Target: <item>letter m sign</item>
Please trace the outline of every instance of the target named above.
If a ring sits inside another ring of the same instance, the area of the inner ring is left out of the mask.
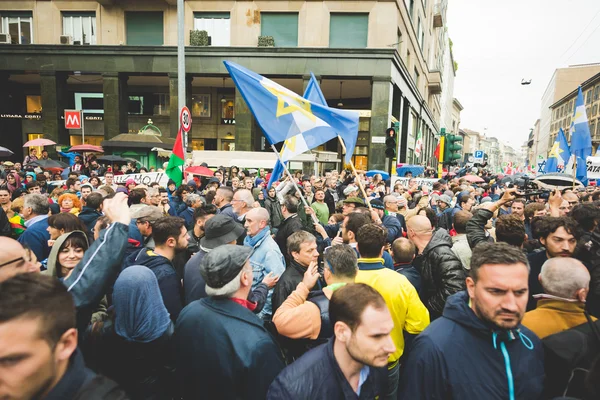
[[[66,129],[81,129],[81,112],[78,110],[64,110],[64,114],[65,126]]]

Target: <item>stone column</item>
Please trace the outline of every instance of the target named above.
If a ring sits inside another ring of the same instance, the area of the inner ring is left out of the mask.
[[[40,84],[42,103],[42,111],[43,129],[46,137],[54,141],[58,144],[69,145],[70,143],[69,132],[65,129],[63,116],[66,103],[67,81],[67,74],[63,72],[51,71],[40,71]]]
[[[235,96],[235,119],[236,123],[235,134],[235,151],[255,151],[255,135],[256,137],[254,118],[239,90],[236,89]]]
[[[103,74],[104,113],[104,132],[105,140],[109,140],[122,133],[128,133],[128,106],[129,100],[127,84],[128,76],[122,73],[109,72]]]
[[[385,137],[385,130],[389,128],[393,94],[393,86],[390,76],[374,76],[372,79],[372,100],[370,130],[371,142],[369,143],[368,164],[369,169],[375,169],[384,170],[389,169],[389,163],[386,158],[385,153],[385,143],[373,143],[373,138],[378,137]]]

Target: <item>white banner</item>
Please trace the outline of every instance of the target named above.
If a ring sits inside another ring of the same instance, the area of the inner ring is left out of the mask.
[[[394,186],[399,183],[408,188],[409,180],[414,179],[419,186],[426,185],[431,186],[436,182],[440,180],[436,178],[412,178],[396,177],[392,176],[392,182],[391,187],[393,191]]]
[[[134,179],[137,184],[142,184],[148,186],[154,182],[158,182],[161,186],[166,188],[169,178],[166,173],[162,172],[153,172],[149,173],[128,174],[124,175],[114,175],[114,183],[119,184],[123,184],[129,179]],[[60,185],[64,185],[65,181],[52,181],[48,183],[55,186]],[[104,183],[104,177],[99,177],[102,183]]]
[[[588,157],[587,160],[587,178],[590,179],[600,179],[600,157]]]

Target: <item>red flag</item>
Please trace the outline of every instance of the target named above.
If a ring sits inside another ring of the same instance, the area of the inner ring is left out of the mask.
[[[438,143],[438,144],[433,154],[437,160],[439,160],[440,152],[440,147],[441,143]]]

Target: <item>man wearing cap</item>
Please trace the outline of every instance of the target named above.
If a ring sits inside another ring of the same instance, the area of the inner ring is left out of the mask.
[[[396,239],[402,236],[403,229],[399,221],[395,216],[387,215],[385,212],[385,207],[383,202],[379,199],[371,199],[369,202],[374,211],[377,213],[379,220],[374,221],[387,228],[387,243],[391,244]]]
[[[343,191],[344,196],[348,199],[349,198],[358,197],[359,191],[358,187],[354,186],[353,184],[349,184]]]
[[[157,278],[163,301],[166,308],[170,315],[172,321],[175,322],[183,306],[181,285],[181,281],[174,268],[172,262],[177,252],[186,250],[188,243],[184,219],[177,217],[163,217],[159,209],[154,207],[148,207],[158,210],[162,218],[155,221],[152,225],[152,234],[155,244],[155,250],[144,248],[128,257],[126,262],[127,266],[136,265],[144,265],[154,272]]]
[[[159,219],[163,217],[163,213],[158,207],[150,206],[143,206],[132,210],[131,214],[132,220],[135,220],[135,225],[139,232],[143,236],[143,241],[140,245],[149,249],[155,249],[155,242],[153,238],[153,224]]]
[[[452,207],[451,209],[452,200],[450,196],[444,194],[438,197],[437,205],[438,228],[443,228],[449,231],[452,227]]]
[[[228,244],[235,244],[238,239],[245,232],[244,227],[229,216],[224,214],[218,214],[213,216],[204,223],[204,235],[200,240],[200,247],[198,252],[185,264],[183,284],[184,288],[184,296],[186,305],[196,300],[206,297],[205,282],[200,272],[199,266],[202,260],[209,252],[218,247]]]
[[[224,245],[215,249],[205,256],[200,265],[200,271],[206,282],[206,290],[209,297],[190,303],[182,312],[176,324],[175,348],[177,374],[183,398],[192,399],[205,394],[213,398],[233,399],[237,398],[256,399],[265,399],[270,384],[284,367],[279,348],[261,321],[252,311],[256,305],[247,300],[253,281],[253,274],[249,259],[252,248],[232,245]]]
[[[357,197],[347,197],[343,202],[342,213],[345,217],[346,216],[353,212],[358,208],[363,207],[365,207],[365,202],[361,199]]]

